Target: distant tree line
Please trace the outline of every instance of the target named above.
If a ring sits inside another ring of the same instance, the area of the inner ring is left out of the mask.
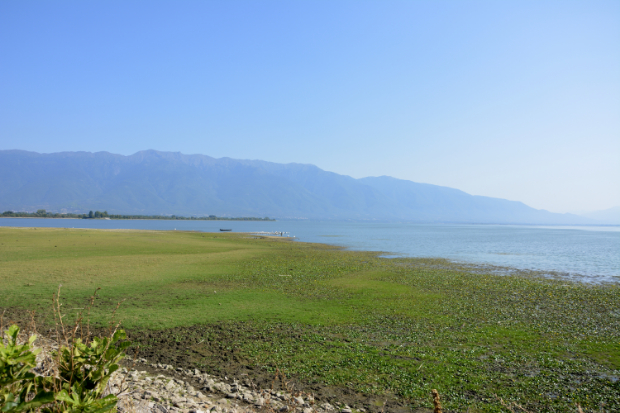
[[[44,209],[40,209],[35,212],[20,212],[6,211],[1,214],[2,217],[15,217],[38,218],[70,218],[93,219],[141,219],[180,220],[212,220],[235,221],[276,221],[267,217],[262,218],[250,217],[218,217],[214,215],[204,216],[200,217],[194,216],[187,217],[174,215],[169,216],[161,215],[128,215],[110,214],[106,211],[90,211],[86,214],[64,213],[58,213],[48,212]]]
[[[48,212],[44,209],[40,209],[32,213],[28,212],[22,212],[6,211],[1,214],[2,217],[16,217],[39,218],[88,218],[88,214],[81,214],[67,213],[63,214],[59,213]]]

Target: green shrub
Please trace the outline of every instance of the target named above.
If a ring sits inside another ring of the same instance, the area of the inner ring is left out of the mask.
[[[7,337],[6,343],[3,335],[0,345],[0,411],[5,412],[16,412],[29,411],[48,403],[54,402],[54,392],[45,391],[43,378],[37,376],[31,371],[36,365],[36,356],[39,350],[31,350],[32,343],[36,340],[36,336],[31,336],[28,342],[22,345],[18,344],[19,327],[13,324],[5,333]]]
[[[111,394],[104,396],[104,392],[111,375],[119,368],[118,362],[125,356],[125,349],[130,345],[123,330],[116,330],[107,337],[101,338],[95,337],[85,344],[79,337],[66,345],[60,346],[59,350],[53,353],[56,374],[52,376],[38,376],[32,371],[36,366],[36,356],[40,350],[32,347],[37,336],[32,335],[26,344],[18,344],[19,326],[13,325],[6,331],[7,341],[3,337],[0,343],[0,412],[5,413],[23,412],[38,409],[45,413],[102,413],[113,409],[117,403],[117,397]]]

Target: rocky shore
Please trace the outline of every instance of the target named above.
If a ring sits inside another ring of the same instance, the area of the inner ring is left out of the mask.
[[[114,374],[108,384],[108,392],[119,396],[119,412],[154,413],[182,412],[193,413],[216,413],[283,412],[308,413],[339,413],[366,412],[363,408],[353,409],[345,404],[335,405],[326,402],[318,404],[311,394],[292,391],[278,391],[271,389],[262,389],[242,384],[233,378],[224,381],[199,370],[185,370],[168,365],[158,364],[149,364],[146,359],[137,359],[131,368],[123,368]]]
[[[104,395],[112,394],[118,397],[117,413],[314,413],[367,413],[364,408],[353,409],[344,403],[317,402],[313,395],[290,388],[283,379],[279,384],[280,390],[260,388],[252,383],[252,377],[244,377],[243,382],[227,377],[221,378],[196,369],[188,370],[167,364],[150,363],[144,358],[133,359],[126,357],[123,361],[124,366],[111,375]],[[37,350],[36,367],[32,370],[36,375],[46,376],[55,374],[56,369],[53,354],[60,347],[56,341],[47,337],[38,335],[33,348]],[[20,340],[23,344],[28,338],[28,334],[22,333]]]

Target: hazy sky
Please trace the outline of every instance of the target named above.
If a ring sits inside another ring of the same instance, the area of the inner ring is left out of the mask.
[[[321,168],[355,177],[384,175],[457,188],[473,194],[507,198],[556,212],[604,209],[620,204],[620,1],[350,1],[41,1],[0,1],[0,149],[22,149],[40,152],[77,151],[107,151],[127,155],[146,148],[223,157],[315,164]]]

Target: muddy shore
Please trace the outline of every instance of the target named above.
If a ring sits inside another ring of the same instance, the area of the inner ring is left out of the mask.
[[[255,393],[276,392],[310,395],[317,406],[327,403],[334,406],[334,413],[350,407],[353,411],[373,413],[403,413],[407,412],[424,413],[433,412],[425,408],[415,408],[392,393],[379,396],[366,395],[344,387],[327,385],[316,381],[306,381],[284,374],[275,374],[263,366],[257,366],[240,354],[234,346],[235,341],[244,334],[239,329],[252,329],[251,325],[244,323],[220,323],[207,326],[197,326],[160,330],[126,330],[129,339],[134,344],[128,352],[128,357],[122,363],[129,373],[136,371],[155,377],[162,374],[169,378],[184,382],[196,389],[204,389],[204,383],[202,377],[187,373],[198,369],[211,377],[217,382],[230,385],[234,383],[248,389],[254,389]],[[3,329],[13,323],[17,324],[25,331],[35,331],[39,334],[49,337],[55,336],[56,332],[49,314],[35,313],[34,317],[20,309],[10,308],[0,308]],[[227,394],[226,389],[210,388],[211,392],[223,399]],[[91,332],[95,335],[104,336],[107,329],[93,328]],[[208,329],[211,340],[198,339]],[[259,406],[252,406],[255,411],[265,410]],[[178,336],[184,336],[185,340],[178,340]],[[252,405],[246,403],[246,410]]]

